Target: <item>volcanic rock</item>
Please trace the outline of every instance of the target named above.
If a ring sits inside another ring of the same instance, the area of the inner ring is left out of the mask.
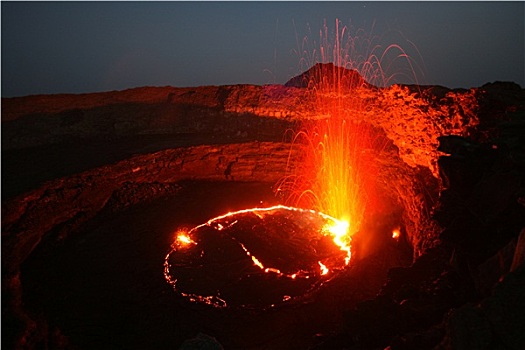
[[[192,338],[185,341],[184,342],[179,349],[182,350],[194,350],[198,349],[209,350],[222,350],[223,348],[218,341],[214,338],[200,332],[195,338]]]
[[[440,158],[439,164],[445,188],[441,193],[439,205],[434,215],[443,230],[436,248],[428,250],[409,267],[390,269],[388,281],[377,298],[359,304],[355,309],[348,311],[345,324],[348,335],[333,339],[343,339],[339,345],[352,349],[386,347],[389,343],[391,349],[461,349],[524,348],[525,342],[521,330],[525,324],[523,299],[524,283],[522,249],[523,229],[525,225],[525,207],[520,201],[525,181],[525,172],[521,160],[522,145],[509,148],[491,147],[492,143],[482,144],[456,136],[440,137],[442,150],[450,154]],[[516,306],[510,311],[510,304]]]
[[[367,82],[356,70],[352,70],[337,66],[332,63],[317,63],[305,72],[297,76],[292,78],[283,85],[289,87],[306,88],[323,89],[327,88],[340,91],[351,90],[361,87],[371,88],[373,86]]]

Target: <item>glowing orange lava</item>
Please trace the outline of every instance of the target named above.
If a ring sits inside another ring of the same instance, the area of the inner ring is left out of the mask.
[[[174,243],[176,246],[180,247],[184,247],[188,246],[192,244],[196,244],[188,235],[188,233],[183,230],[178,230],[176,233],[176,239]]]
[[[318,262],[321,270],[321,275],[325,275],[329,273],[329,269],[322,263],[320,261]]]
[[[303,211],[318,215],[324,218],[328,222],[322,228],[321,233],[326,236],[330,236],[333,240],[334,244],[342,251],[346,252],[345,263],[347,266],[351,258],[351,239],[348,233],[349,222],[336,219],[326,214],[312,210],[303,209],[281,205],[278,205],[270,207],[245,209],[233,212],[229,212],[209,220],[205,223],[197,226],[188,232],[182,231],[178,231],[176,238],[176,247],[184,247],[193,244],[198,244],[191,239],[191,232],[205,226],[214,226],[217,231],[221,231],[225,228],[224,224],[218,221],[231,217],[234,217],[239,214],[246,213],[252,213],[261,219],[264,219],[265,213],[279,209],[294,211]],[[252,254],[242,243],[239,243],[246,254],[252,260],[254,265],[258,267],[266,273],[273,273],[294,279],[297,277],[304,277],[309,278],[309,275],[301,271],[291,274],[283,274],[278,268],[264,266],[259,259]],[[329,269],[319,261],[321,274],[324,275],[329,272]],[[229,226],[235,225],[238,221],[234,220]]]
[[[400,236],[400,230],[397,228],[393,230],[392,233],[392,238],[396,240],[398,240]]]
[[[350,247],[351,236],[360,230],[368,203],[369,197],[374,197],[373,179],[375,166],[370,156],[371,152],[380,151],[382,146],[374,132],[368,125],[358,122],[374,102],[371,91],[385,85],[390,79],[380,62],[396,50],[397,58],[408,58],[399,45],[389,45],[384,49],[362,31],[351,36],[350,28],[343,26],[336,19],[335,26],[335,33],[330,37],[326,24],[320,33],[319,46],[314,48],[312,56],[306,61],[311,68],[305,74],[308,81],[307,85],[318,117],[304,122],[302,130],[296,133],[295,142],[305,145],[304,159],[299,167],[277,185],[277,191],[285,193],[292,205],[311,208],[337,218],[344,227],[337,228],[336,241],[339,246]]]
[[[303,209],[281,205],[271,207],[246,209],[227,213],[214,218],[188,231],[180,230],[176,232],[172,250],[165,258],[164,274],[167,281],[183,296],[189,300],[221,307],[226,306],[226,299],[219,292],[211,293],[212,287],[199,285],[197,276],[205,271],[202,280],[217,280],[224,284],[223,278],[216,277],[215,274],[223,274],[218,269],[217,261],[228,261],[231,257],[222,251],[230,251],[236,262],[227,264],[240,265],[239,250],[235,250],[234,246],[238,246],[251,263],[252,269],[241,268],[224,271],[226,277],[237,274],[236,282],[249,279],[257,271],[273,276],[278,280],[303,281],[300,288],[304,288],[306,282],[310,289],[319,283],[320,279],[327,275],[334,276],[333,272],[341,270],[349,263],[351,256],[350,238],[348,234],[348,224],[323,213],[308,209]],[[195,284],[199,292],[190,292],[183,289]],[[184,281],[182,289],[177,286],[181,277]],[[290,295],[282,296],[282,302],[290,299]],[[297,252],[289,248],[295,246],[301,249]],[[282,248],[278,246],[279,242],[283,242],[286,246]],[[296,257],[298,262],[290,261],[291,257]],[[189,272],[194,268],[196,275]],[[207,263],[208,259],[212,259],[213,263]]]

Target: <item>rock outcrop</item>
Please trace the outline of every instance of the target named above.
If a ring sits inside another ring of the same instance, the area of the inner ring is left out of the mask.
[[[398,148],[404,161],[411,166],[423,166],[429,168],[437,178],[438,136],[452,134],[468,137],[478,123],[479,101],[486,94],[482,88],[465,91],[446,90],[444,96],[435,94],[433,88],[412,89],[405,86],[394,86],[382,89],[360,88],[339,96],[312,94],[310,90],[278,85],[254,86],[250,84],[217,87],[179,88],[141,88],[115,92],[76,95],[32,96],[2,100],[2,148],[6,150],[61,142],[78,139],[131,137],[135,135],[175,135],[223,134],[243,136],[251,140],[272,141],[282,136],[283,129],[296,129],[299,122],[326,117],[331,111],[326,107],[336,104],[340,106],[336,112],[357,123],[362,121],[383,129]]]
[[[373,88],[374,86],[370,84],[361,76],[357,70],[351,70],[341,67],[339,67],[331,63],[322,64],[318,63],[300,75],[292,78],[283,85],[287,87],[307,88],[319,90],[327,89],[331,90],[346,91],[362,87],[367,88]]]
[[[344,331],[320,344],[318,349],[345,348],[353,349],[374,348],[407,349],[486,349],[500,348],[519,349],[525,347],[525,340],[521,331],[525,325],[524,284],[523,246],[525,222],[525,165],[522,161],[524,142],[518,147],[503,150],[456,137],[442,137],[440,148],[448,153],[440,158],[439,164],[447,189],[443,191],[434,218],[444,228],[436,245],[415,260],[412,266],[390,269],[388,281],[376,298],[362,302],[347,312]]]
[[[83,222],[97,214],[110,201],[109,205],[115,208],[114,200],[121,196],[124,190],[133,190],[141,184],[172,184],[186,179],[275,182],[285,175],[288,168],[293,165],[288,159],[297,160],[294,155],[297,151],[288,144],[253,142],[249,143],[218,146],[201,146],[161,151],[152,154],[137,156],[117,163],[46,183],[43,187],[24,194],[14,199],[2,208],[3,247],[11,253],[3,258],[3,269],[14,275],[19,265],[39,243],[45,233],[58,226],[78,221]],[[153,193],[140,194],[142,202],[147,198],[156,196],[155,192],[171,191],[171,186],[155,191],[150,187]]]

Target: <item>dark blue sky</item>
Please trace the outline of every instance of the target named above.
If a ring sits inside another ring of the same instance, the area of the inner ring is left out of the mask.
[[[443,85],[449,87],[476,87],[492,81],[515,81],[525,88],[525,2],[153,2],[1,2],[2,93],[3,97],[55,93],[75,93],[117,90],[141,86],[183,86],[284,83],[305,69],[314,48],[319,49],[319,33],[326,19],[329,34],[335,34],[335,18],[348,27],[349,37],[369,37],[379,53],[392,43],[401,46],[410,57],[418,83]],[[392,82],[414,83],[414,76],[404,60],[395,61],[388,57],[383,62],[388,74]],[[363,43],[363,56],[368,54]],[[394,56],[400,52],[392,49]]]

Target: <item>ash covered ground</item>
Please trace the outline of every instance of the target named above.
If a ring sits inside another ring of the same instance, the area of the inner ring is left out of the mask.
[[[355,119],[372,127],[389,145],[380,151],[369,150],[381,168],[373,177],[381,195],[371,199],[379,203],[365,226],[372,234],[360,239],[354,264],[338,278],[296,303],[269,310],[217,310],[180,300],[163,278],[162,265],[177,226],[200,224],[223,212],[283,202],[274,192],[274,185],[300,161],[301,149],[292,144],[289,131],[318,118],[314,100],[307,88],[293,80],[287,85],[258,86],[244,85],[193,88],[147,87],[113,92],[79,95],[49,95],[2,99],[2,346],[6,348],[178,348],[200,342],[229,349],[344,349],[430,349],[435,348],[524,349],[525,301],[525,90],[515,84],[498,82],[467,90],[453,90],[437,86],[396,86],[380,89],[367,87],[352,95],[370,102]],[[395,223],[402,226],[402,245],[383,236]]]

